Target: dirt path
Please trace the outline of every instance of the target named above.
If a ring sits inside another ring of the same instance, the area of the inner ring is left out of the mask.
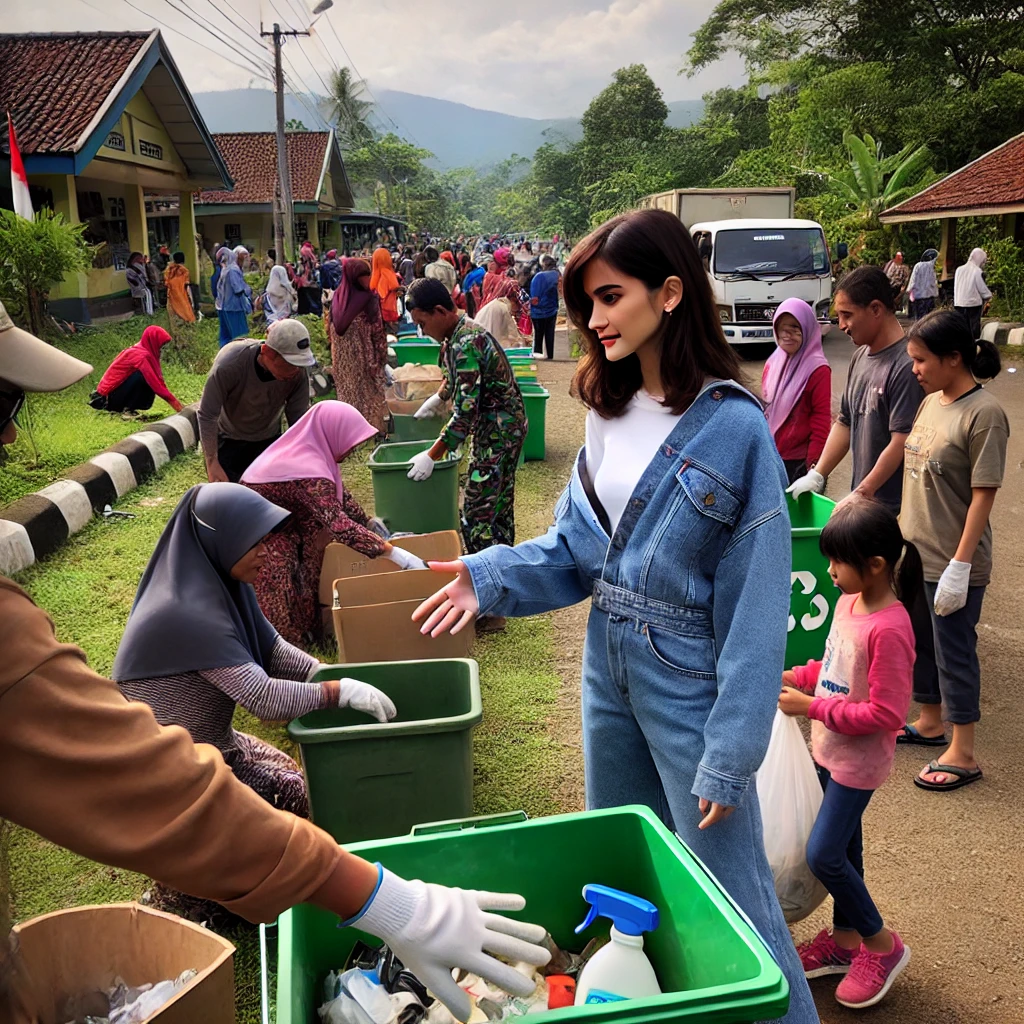
[[[914,953],[910,966],[881,1005],[869,1011],[847,1011],[834,1002],[835,978],[811,982],[823,1024],[865,1020],[897,1024],[1017,1024],[1024,1019],[1024,792],[1017,770],[1020,726],[1011,697],[1022,676],[1020,653],[1024,636],[1019,596],[1024,590],[1024,539],[1020,527],[1024,500],[1024,366],[1019,373],[1003,373],[988,387],[1009,413],[1011,434],[1006,481],[993,510],[995,578],[988,592],[979,629],[983,684],[983,720],[978,728],[979,756],[987,777],[981,782],[955,793],[929,793],[912,786],[913,776],[929,758],[928,748],[899,747],[892,777],[873,799],[864,818],[866,877],[881,912],[901,933]],[[583,808],[579,683],[587,605],[554,613],[561,692],[549,729],[564,753],[564,774],[560,794],[565,811]],[[555,362],[540,362],[539,378],[551,390],[547,429],[549,458],[563,464],[566,481],[583,435],[583,410],[567,393],[574,365],[569,359],[564,334],[559,334]],[[843,388],[852,347],[845,336],[834,330],[824,346],[833,367],[834,405]],[[830,900],[823,908],[795,929],[798,939],[807,938],[830,919]],[[829,496],[839,498],[849,490],[849,465],[843,464],[830,479]],[[760,380],[761,362],[744,364],[754,379]]]

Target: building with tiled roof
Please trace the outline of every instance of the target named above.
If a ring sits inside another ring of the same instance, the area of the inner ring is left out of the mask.
[[[231,189],[232,179],[159,31],[148,32],[0,34],[0,107],[11,114],[36,210],[48,205],[72,221],[85,224],[87,238],[99,247],[91,272],[71,277],[51,292],[50,307],[54,314],[85,323],[94,315],[132,309],[123,271],[130,251],[148,252],[163,243],[183,250],[193,280],[199,279],[192,194],[200,189]],[[0,143],[0,206],[11,208],[9,149],[5,132]]]
[[[262,253],[273,246],[273,216],[277,179],[277,148],[275,132],[216,133],[213,137],[235,184],[231,190],[204,190],[195,197],[197,223],[204,238],[211,242],[227,241],[233,245],[241,243]],[[295,219],[295,236],[297,243],[309,237],[319,250],[340,246],[339,218],[353,208],[352,192],[335,134],[327,131],[296,131],[285,134]]]
[[[1002,218],[1003,234],[1024,242],[1024,133],[1013,137],[975,160],[880,215],[881,222],[889,224],[916,221],[941,221],[940,263],[943,281],[952,278],[955,267],[964,261],[956,256],[956,227],[958,219],[968,217],[995,216]]]

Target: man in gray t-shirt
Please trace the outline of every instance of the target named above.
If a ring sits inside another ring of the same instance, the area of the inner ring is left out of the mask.
[[[852,448],[853,461],[852,492],[878,498],[898,514],[901,504],[904,446],[924,394],[912,371],[903,328],[897,320],[890,283],[880,268],[864,266],[845,276],[834,299],[840,325],[858,348],[852,360],[840,410],[818,463],[788,489],[795,495],[808,491],[823,492],[826,478]]]

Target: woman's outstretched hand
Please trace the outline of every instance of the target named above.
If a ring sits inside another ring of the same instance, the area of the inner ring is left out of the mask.
[[[435,638],[448,631],[456,635],[472,621],[480,610],[471,578],[463,562],[457,560],[450,562],[429,562],[428,566],[433,571],[443,573],[458,573],[458,578],[425,600],[412,614],[413,621],[422,623],[421,633]]]

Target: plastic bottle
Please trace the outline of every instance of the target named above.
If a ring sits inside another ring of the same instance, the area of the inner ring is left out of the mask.
[[[575,1005],[609,1002],[646,997],[662,994],[654,969],[643,951],[643,933],[655,930],[659,923],[659,909],[647,900],[603,885],[586,885],[583,890],[583,898],[591,905],[587,917],[576,930],[577,935],[589,927],[598,916],[609,918],[612,922],[610,933],[611,941],[595,954],[583,970],[577,982]]]

